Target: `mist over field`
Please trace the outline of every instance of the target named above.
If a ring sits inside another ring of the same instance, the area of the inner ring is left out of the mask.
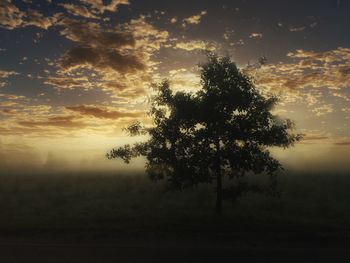
[[[140,172],[144,171],[145,159],[141,157],[132,161],[132,165],[126,165],[120,160],[108,160],[104,155],[114,146],[118,146],[118,144],[113,144],[114,140],[108,140],[103,143],[111,145],[111,147],[91,148],[86,148],[82,145],[81,149],[72,148],[75,146],[55,149],[54,148],[49,151],[43,151],[37,148],[19,146],[14,149],[13,145],[8,145],[0,144],[0,156],[1,172],[7,172],[40,174],[54,172],[108,172],[135,171]],[[281,162],[287,170],[303,172],[338,173],[349,173],[350,169],[350,162],[347,160],[350,155],[350,150],[348,146],[328,144],[323,145],[307,144],[299,144],[292,148],[283,150],[279,149],[271,149],[271,151]],[[7,147],[13,147],[11,150]]]

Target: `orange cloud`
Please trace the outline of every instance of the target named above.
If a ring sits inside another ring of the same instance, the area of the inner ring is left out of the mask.
[[[201,13],[196,15],[194,15],[190,17],[183,19],[183,26],[186,27],[188,25],[198,25],[200,23],[203,16],[207,15],[207,11],[203,10],[205,11],[201,11]]]
[[[50,17],[46,17],[41,13],[37,10],[29,9],[25,12],[20,10],[13,4],[11,0],[2,0],[0,3],[0,27],[12,30],[21,27],[31,26],[35,26],[40,28],[47,29],[51,26],[56,24],[60,15],[55,15]]]
[[[20,26],[23,22],[23,18],[25,14],[25,13],[21,11],[9,0],[2,0],[0,3],[0,27],[8,29],[13,29]]]
[[[307,88],[319,88],[340,89],[350,87],[350,79],[347,73],[350,72],[350,48],[337,48],[337,49],[324,52],[316,52],[301,50],[289,53],[287,56],[295,61],[294,62],[288,63],[271,64],[263,67],[257,79],[257,83],[268,88],[275,90],[280,90],[293,92]]]
[[[80,5],[70,4],[66,3],[64,4],[59,4],[63,7],[64,7],[67,12],[75,16],[79,16],[87,18],[98,19],[99,19],[99,17],[95,15],[91,12],[89,10],[86,6]]]
[[[45,82],[44,83],[55,87],[59,89],[74,89],[78,88],[89,89],[91,88],[91,84],[88,79],[87,77],[65,77],[61,76],[59,77],[55,77],[49,76]]]
[[[126,0],[111,0],[106,6],[103,1],[104,0],[78,0],[83,4],[84,4],[88,6],[96,13],[104,13],[105,11],[116,12],[118,8],[119,5],[128,5],[130,1]]]
[[[204,50],[215,51],[216,49],[215,45],[211,43],[209,43],[199,40],[191,40],[193,41],[182,42],[178,42],[175,44],[175,48],[178,49],[182,49],[187,51],[200,50]]]
[[[77,117],[75,116],[57,116],[55,117],[50,117],[46,119],[48,120],[42,121],[19,121],[18,124],[29,127],[44,126],[51,126],[65,128],[69,128],[78,129],[86,127],[85,123],[80,121],[76,121]]]
[[[7,83],[7,79],[11,77],[12,76],[14,76],[20,74],[14,71],[10,71],[0,70],[0,88],[6,86],[8,82]]]
[[[255,33],[251,33],[249,36],[249,38],[255,39],[260,38],[264,37],[263,36],[263,34],[262,33],[258,33],[254,32]]]
[[[334,143],[335,145],[344,146],[350,146],[350,141],[345,141],[343,142],[338,142]]]
[[[85,105],[79,105],[81,106],[76,106],[66,107],[66,109],[76,112],[82,115],[86,115],[91,116],[98,118],[112,119],[129,118],[136,118],[141,116],[144,115],[144,112],[125,112],[114,110],[109,109],[105,107],[101,107]]]
[[[35,26],[43,29],[47,29],[52,26],[55,25],[58,20],[58,15],[55,15],[50,17],[46,17],[41,13],[38,11],[33,9],[29,9],[26,13],[26,20],[23,26]]]

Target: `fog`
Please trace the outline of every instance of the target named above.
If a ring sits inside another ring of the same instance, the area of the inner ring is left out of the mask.
[[[70,150],[64,147],[55,149],[43,149],[23,145],[7,144],[0,143],[0,172],[5,173],[39,173],[92,172],[116,172],[137,171],[141,172],[144,170],[145,158],[137,158],[127,165],[120,160],[109,160],[104,156],[110,148],[104,146],[93,148],[87,147],[80,149],[73,147]],[[350,162],[347,160],[350,155],[350,147],[346,145],[322,144],[299,144],[294,147],[286,150],[280,149],[270,149],[273,154],[283,165],[288,170],[305,172],[350,173]]]

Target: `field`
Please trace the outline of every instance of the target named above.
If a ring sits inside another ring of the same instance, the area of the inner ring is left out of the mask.
[[[279,198],[253,194],[248,194],[236,203],[224,202],[224,214],[218,217],[214,212],[214,194],[212,185],[203,185],[181,192],[167,191],[165,182],[153,183],[143,174],[74,174],[16,175],[0,175],[0,262],[63,262],[67,263],[92,262],[222,262],[233,257],[238,261],[253,262],[338,262],[350,257],[349,249],[350,243],[350,177],[345,174],[332,175],[328,174],[285,174],[279,177],[279,188],[282,194]],[[251,177],[249,180],[264,182],[264,179]]]
[[[254,245],[259,246],[275,245],[302,246],[327,246],[332,245],[336,247],[350,244],[350,176],[344,175],[283,174],[279,179],[279,185],[282,195],[278,198],[254,194],[247,195],[234,204],[227,201],[224,205],[224,212],[222,216],[214,215],[214,194],[212,185],[203,185],[181,192],[167,191],[164,182],[152,183],[145,175],[81,174],[47,175],[0,175],[0,205],[1,209],[0,230],[2,237],[36,237],[121,239],[132,242],[147,240],[165,239],[174,241],[179,240],[191,242],[195,239],[234,243],[244,246]]]

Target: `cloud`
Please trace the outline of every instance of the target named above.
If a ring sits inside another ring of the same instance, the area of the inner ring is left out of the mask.
[[[135,44],[135,40],[131,31],[126,32],[116,29],[103,29],[98,23],[90,22],[82,22],[74,19],[66,18],[60,21],[59,25],[65,27],[60,33],[67,38],[75,42],[94,47],[117,48],[128,46],[132,48]]]
[[[10,78],[8,77],[12,76],[20,74],[14,71],[10,71],[0,70],[0,79],[3,78]]]
[[[315,28],[318,24],[318,22],[314,22],[310,24],[310,28]]]
[[[23,22],[23,18],[25,14],[25,13],[21,11],[13,4],[12,4],[11,0],[4,0],[0,1],[0,27],[8,29],[13,29],[20,26]]]
[[[65,3],[66,4],[61,3],[60,5],[65,8],[66,11],[71,14],[75,16],[79,16],[87,18],[98,19],[100,18],[91,12],[89,10],[86,6],[80,5],[71,4]]]
[[[223,38],[227,41],[232,38],[233,35],[234,37],[235,31],[232,29],[226,29],[224,33],[223,34]]]
[[[12,94],[6,94],[0,93],[0,98],[2,98],[10,100],[19,100],[27,98],[24,96]]]
[[[330,104],[326,104],[321,106],[320,106],[313,109],[312,112],[314,112],[316,116],[320,117],[321,116],[332,113],[336,110],[334,110],[334,105]]]
[[[13,101],[0,101],[0,107],[11,107],[17,105],[18,105],[18,103]]]
[[[254,39],[262,38],[263,36],[263,34],[262,33],[258,33],[254,32],[250,34],[249,37],[249,38]]]
[[[350,48],[342,48],[340,47],[331,51],[319,52],[300,50],[288,53],[287,56],[294,61],[291,62],[281,63],[264,66],[258,79],[257,82],[263,86],[269,87],[276,90],[295,92],[307,88],[311,89],[326,88],[337,90],[350,87],[350,78],[348,77],[350,72]]]
[[[350,102],[350,97],[345,94],[338,92],[334,91],[330,93],[335,97],[338,97],[343,99],[348,102]]]
[[[335,145],[342,146],[350,146],[350,141],[345,141],[343,142],[338,142],[334,143]]]
[[[168,76],[166,77],[170,80],[172,89],[175,91],[185,91],[185,92],[198,90],[200,87],[200,78],[198,74],[199,73],[194,70],[190,70],[185,68],[180,68],[178,69],[170,70]]]
[[[130,1],[126,0],[112,0],[108,3],[110,4],[105,5],[103,0],[79,0],[79,2],[88,6],[96,13],[100,13],[102,14],[106,11],[115,12],[118,10],[118,6],[121,5],[128,5]]]
[[[159,50],[164,44],[168,42],[169,36],[169,32],[164,30],[159,30],[151,24],[147,22],[145,16],[141,16],[137,19],[133,19],[126,25],[126,29],[133,33],[136,41],[135,47],[145,53],[145,55],[151,55],[155,52]]]
[[[28,105],[31,100],[23,96],[19,96],[8,94],[0,94],[0,97],[3,102],[0,102],[0,110],[4,116],[5,114],[7,119],[3,119],[0,125],[0,133],[12,134],[20,134],[24,131],[23,126],[18,126],[18,123],[23,122],[23,124],[28,124],[27,127],[29,127],[29,123],[25,122],[43,122],[47,121],[47,118],[52,114],[53,110],[52,106],[46,105]],[[36,133],[39,130],[35,129]],[[33,129],[34,125],[31,126]],[[29,131],[32,132],[33,130]]]
[[[311,23],[311,24],[303,26],[295,26],[295,25],[288,27],[288,30],[291,32],[301,32],[305,30],[306,28],[313,29],[318,25],[318,22],[315,21]]]
[[[303,129],[300,131],[299,132],[303,134],[303,137],[300,143],[301,144],[326,144],[333,143],[333,141],[332,134],[318,129],[314,130],[307,129]]]
[[[193,41],[182,42],[178,42],[176,43],[174,48],[177,49],[182,49],[187,51],[200,50],[204,50],[215,51],[216,49],[216,48],[213,44],[199,40],[191,40]]]
[[[40,28],[47,29],[51,26],[55,24],[58,20],[59,15],[55,15],[50,17],[46,17],[41,13],[37,10],[31,9],[26,10],[25,12],[21,10],[13,4],[11,0],[2,0],[0,3],[0,27],[7,29],[15,29],[21,27],[31,26],[35,26]]]
[[[131,73],[136,71],[146,69],[142,59],[132,54],[124,54],[117,50],[112,49],[100,48],[95,48],[91,46],[77,46],[68,51],[64,56],[61,64],[63,69],[68,70],[75,69],[76,67],[89,66],[94,69],[111,69],[116,71],[122,74]]]
[[[63,69],[70,70],[88,66],[96,70],[103,71],[113,70],[121,74],[132,73],[146,68],[146,63],[144,60],[143,54],[138,53],[135,49],[136,42],[135,35],[141,32],[132,34],[130,30],[126,29],[123,33],[121,30],[105,30],[101,28],[99,24],[93,23],[82,23],[76,20],[66,19],[60,23],[65,26],[65,29],[60,33],[69,39],[80,44],[79,45],[69,50],[63,57],[61,65]]]
[[[102,28],[100,24],[92,22],[83,23],[74,19],[65,18],[59,24],[64,27],[60,34],[78,44],[66,52],[62,57],[59,64],[61,70],[57,71],[57,76],[50,76],[46,82],[48,84],[53,85],[58,88],[99,88],[106,91],[110,91],[121,96],[127,96],[127,94],[144,94],[144,88],[143,81],[146,80],[145,74],[148,74],[148,68],[150,64],[150,54],[157,44],[157,39],[147,39],[150,33],[155,35],[159,32],[145,22],[143,27],[134,20],[132,25],[129,24],[111,29]],[[81,73],[87,70],[89,71],[89,76],[95,76],[92,81],[92,78],[82,77]],[[147,42],[152,40],[155,40],[150,44]],[[138,41],[143,41],[142,45]],[[149,33],[150,29],[154,30]]]
[[[38,11],[33,9],[28,9],[26,15],[26,20],[23,25],[24,26],[35,26],[44,29],[48,30],[47,29],[55,24],[58,20],[58,15],[55,15],[51,17],[46,17]]]
[[[152,74],[156,68],[157,62],[153,61],[153,55],[164,46],[168,43],[169,32],[159,30],[147,21],[145,16],[141,16],[124,24],[120,24],[112,28],[103,26],[96,22],[82,22],[72,18],[64,18],[58,22],[62,28],[60,32],[62,36],[76,43],[76,46],[70,49],[64,54],[56,65],[58,69],[55,76],[50,76],[45,83],[59,87],[78,88],[84,86],[87,82],[79,78],[89,73],[90,88],[98,88],[108,92],[113,99],[130,100],[135,101],[136,97],[145,96],[145,88],[148,83],[152,82]],[[66,79],[71,77],[73,81]]]
[[[304,136],[302,140],[305,141],[325,140],[329,139],[329,137],[327,136],[323,136],[311,135],[308,135]]]
[[[12,76],[14,76],[20,74],[14,71],[12,71],[0,70],[0,88],[3,87],[5,87],[8,83],[7,79],[11,77]]]
[[[66,77],[62,76],[58,77],[49,76],[45,82],[44,83],[55,87],[59,89],[75,89],[77,88],[90,89],[92,84],[89,81],[87,77]]]
[[[109,119],[132,118],[136,118],[141,116],[144,115],[144,112],[127,112],[119,111],[105,107],[101,107],[88,105],[79,105],[81,106],[76,106],[66,107],[66,109],[76,112],[82,115],[86,115],[91,116],[98,118]]]
[[[75,116],[56,116],[54,117],[50,117],[43,121],[34,121],[36,120],[30,121],[19,121],[18,124],[29,127],[44,126],[51,126],[63,128],[67,128],[78,129],[86,127],[85,123],[81,121],[77,121],[77,117]]]
[[[307,28],[304,26],[299,26],[301,27],[294,26],[290,26],[289,29],[290,32],[298,32],[303,31]]]
[[[183,20],[183,27],[186,27],[188,25],[196,25],[200,24],[201,20],[203,16],[207,15],[207,11],[200,11],[202,12],[196,15],[190,16],[192,17],[188,17],[184,19]]]
[[[255,74],[255,81],[257,85],[262,91],[275,93],[281,97],[281,101],[285,104],[298,103],[303,103],[310,111],[314,115],[319,117],[336,112],[336,106],[331,98],[328,94],[344,99],[341,103],[345,103],[349,101],[349,97],[345,92],[350,86],[350,80],[349,76],[350,68],[350,48],[337,48],[337,49],[321,52],[298,50],[288,53],[286,61],[273,64],[267,64],[258,69]]]
[[[174,17],[170,19],[170,21],[173,25],[174,24],[178,21],[178,18],[176,17]]]
[[[9,115],[14,115],[18,113],[18,111],[13,109],[2,109],[1,111],[0,109],[0,114]],[[0,107],[2,106],[0,101]]]
[[[25,135],[29,138],[40,138],[44,137],[51,138],[63,138],[81,136],[82,133],[87,134],[91,134],[92,136],[121,133],[120,127],[128,125],[134,119],[142,119],[146,118],[144,111],[138,110],[132,110],[132,105],[125,105],[128,107],[115,107],[103,105],[85,105],[61,107],[46,105],[29,105],[35,101],[22,99],[17,101],[13,100],[4,101],[4,103],[9,102],[16,102],[13,104],[3,105],[0,101],[0,116],[2,120],[0,123],[0,134],[14,136],[21,135]],[[11,96],[0,96],[3,98]]]

